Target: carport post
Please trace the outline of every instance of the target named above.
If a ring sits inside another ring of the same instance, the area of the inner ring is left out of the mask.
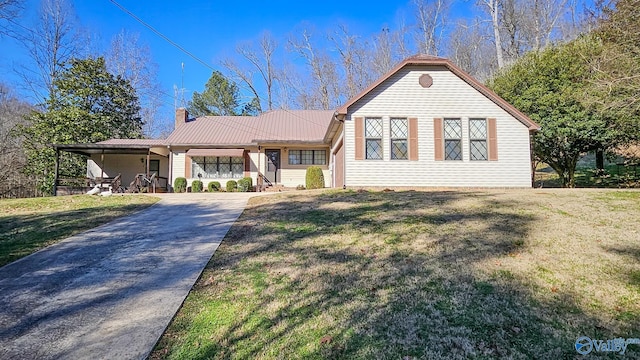
[[[104,177],[104,149],[102,149],[101,156],[101,177],[100,181],[102,182],[103,181]],[[102,187],[102,183],[100,184]]]
[[[149,175],[150,169],[150,149],[149,147],[146,159],[146,177],[149,178],[150,174]]]
[[[261,147],[262,146],[258,145],[258,156],[257,173],[257,177],[256,182],[258,190],[258,192],[262,192],[260,179],[261,171],[260,165],[261,155]]]

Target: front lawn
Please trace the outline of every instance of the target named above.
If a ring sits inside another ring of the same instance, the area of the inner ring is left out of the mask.
[[[0,200],[0,267],[79,232],[93,228],[119,217],[127,215],[149,206],[160,199],[149,196],[125,196],[117,195],[106,197],[84,195],[68,196],[20,199],[6,199]]]
[[[640,191],[546,189],[542,190],[516,190],[365,192],[342,191],[302,192],[255,198],[236,222],[151,355],[151,359],[301,359],[316,358],[395,359],[534,358],[557,359],[578,357],[574,344],[583,335],[593,339],[640,338]],[[624,358],[640,358],[640,345],[629,345]]]

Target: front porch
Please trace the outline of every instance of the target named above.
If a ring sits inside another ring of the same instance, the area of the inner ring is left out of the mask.
[[[258,192],[270,188],[294,188],[305,185],[306,170],[310,166],[318,166],[322,168],[325,176],[325,186],[330,187],[332,183],[329,168],[329,149],[326,145],[302,143],[260,143],[236,148],[221,148],[171,147],[171,167],[172,171],[171,182],[180,177],[185,177],[189,188],[194,180],[202,180],[205,190],[209,182],[218,181],[224,189],[227,182],[231,180],[236,181],[244,177],[251,177]]]
[[[169,173],[169,151],[162,140],[128,139],[116,139],[94,144],[53,145],[56,152],[56,169],[54,188],[54,195],[79,194],[85,193],[96,185],[105,190],[111,186],[114,192],[138,192],[142,191],[157,192],[170,192]],[[58,171],[58,162],[60,151],[68,152],[87,156],[87,172],[85,178],[73,179],[61,177]]]

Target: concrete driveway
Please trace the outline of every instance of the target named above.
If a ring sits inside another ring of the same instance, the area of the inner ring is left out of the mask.
[[[67,239],[43,250],[0,268],[0,359],[141,359],[146,358],[185,298],[230,227],[243,210],[251,194],[165,194],[160,202],[145,210]]]

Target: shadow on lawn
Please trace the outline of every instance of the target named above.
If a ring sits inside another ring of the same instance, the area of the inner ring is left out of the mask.
[[[634,263],[636,264],[640,263],[640,244],[636,243],[631,243],[629,246],[615,248],[611,247],[604,247],[604,250],[608,252],[613,253],[617,255],[626,257],[630,263]],[[640,270],[636,270],[621,274],[623,275],[623,280],[630,286],[636,288],[640,293]],[[637,325],[638,330],[640,328],[640,318]]]
[[[574,358],[577,354],[572,346],[579,335],[613,336],[607,328],[582,312],[574,300],[575,294],[558,293],[551,302],[537,299],[532,285],[507,270],[483,271],[484,264],[527,250],[527,236],[538,218],[521,210],[522,203],[502,199],[484,192],[375,192],[330,192],[311,198],[289,196],[276,203],[249,207],[227,235],[223,244],[208,266],[213,277],[223,268],[232,272],[223,284],[209,283],[203,277],[196,289],[224,287],[230,293],[249,284],[257,291],[249,296],[242,315],[220,337],[189,348],[187,357],[199,359],[236,357],[387,358],[421,357],[428,358],[506,357]],[[264,310],[278,308],[271,315]],[[261,228],[256,232],[256,220]]]

